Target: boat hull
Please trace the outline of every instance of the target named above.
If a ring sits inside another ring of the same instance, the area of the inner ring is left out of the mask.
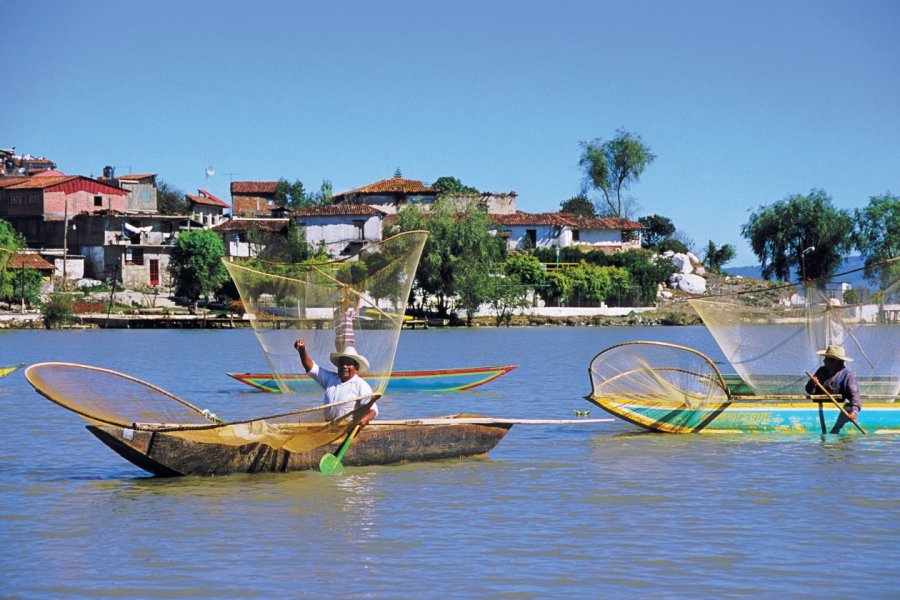
[[[197,442],[159,431],[128,429],[112,426],[88,425],[87,429],[104,443],[133,464],[157,476],[165,477],[189,475],[196,476],[226,475],[236,473],[278,472],[317,470],[321,457],[327,453],[336,453],[343,439],[308,451],[290,451],[283,448],[277,449],[259,442],[236,445]],[[480,424],[454,423],[452,418],[447,418],[447,424],[399,425],[373,423],[360,430],[341,462],[346,466],[384,465],[486,455],[503,439],[512,424]]]
[[[412,371],[396,371],[391,373],[387,388],[392,392],[441,392],[464,391],[483,385],[515,369],[518,365],[504,365],[504,366]],[[228,373],[228,375],[241,382],[265,392],[280,393],[281,391],[274,376],[268,373]],[[288,374],[283,380],[291,392],[311,392],[319,389],[318,384],[305,373]],[[379,378],[379,374],[373,372],[372,377]]]
[[[828,401],[763,399],[759,400],[740,400],[693,409],[671,403],[628,401],[588,396],[588,400],[613,415],[652,431],[672,433],[727,433],[750,432],[807,433],[833,433],[856,434],[861,433]],[[865,402],[857,422],[869,433],[900,433],[900,402]]]
[[[0,366],[0,378],[4,377],[11,374],[19,369],[23,365],[15,365],[13,366]]]

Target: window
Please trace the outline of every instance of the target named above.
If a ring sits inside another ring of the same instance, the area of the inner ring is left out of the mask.
[[[580,231],[576,229],[572,229],[572,239],[575,243],[576,242],[580,240]]]
[[[537,244],[537,234],[536,229],[526,229],[525,234],[525,248],[535,248]]]
[[[103,197],[100,195],[95,195],[94,198],[94,207],[102,207],[103,203]]]
[[[353,226],[355,230],[355,239],[360,240],[365,239],[364,235],[364,231],[365,221],[363,220],[353,220]]]
[[[126,263],[130,264],[139,265],[144,265],[143,254],[143,248],[135,248],[130,246],[126,248]]]

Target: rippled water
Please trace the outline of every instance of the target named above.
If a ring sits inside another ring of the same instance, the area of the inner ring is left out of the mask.
[[[571,426],[516,426],[488,458],[387,467],[351,468],[338,478],[307,473],[154,480],[110,451],[86,431],[80,418],[36,395],[19,372],[0,380],[0,416],[6,428],[0,439],[0,596],[44,598],[81,596],[320,597],[575,597],[897,597],[900,584],[896,563],[900,555],[900,478],[894,454],[899,440],[896,436],[648,435],[625,423]],[[398,396],[382,400],[382,417],[431,416],[463,411],[504,417],[571,418],[573,409],[591,408],[581,398],[588,390],[587,364],[600,349],[629,338],[683,342],[720,358],[704,329],[689,328],[552,328],[409,331],[402,334],[396,367],[409,369],[516,363],[520,368],[479,390],[454,395]],[[223,373],[266,369],[250,331],[140,331],[0,332],[0,365],[58,360],[96,364],[137,376],[226,417],[270,409],[278,397],[249,391]]]

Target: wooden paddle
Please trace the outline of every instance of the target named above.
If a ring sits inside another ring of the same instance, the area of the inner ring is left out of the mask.
[[[339,474],[343,472],[342,460],[352,441],[362,426],[357,423],[339,449],[336,455],[329,453],[325,454],[320,460],[319,467],[321,473],[326,474]]]
[[[855,420],[851,418],[849,413],[843,408],[823,385],[818,379],[814,379],[814,377],[811,373],[807,372],[806,373],[810,380],[814,380],[819,388],[822,390],[829,399],[856,427],[862,434],[868,434]]]

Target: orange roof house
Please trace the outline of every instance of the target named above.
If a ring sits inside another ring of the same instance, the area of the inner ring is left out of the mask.
[[[277,207],[276,196],[277,181],[267,182],[241,181],[233,181],[230,188],[232,199],[232,214],[236,217],[242,216],[246,217],[259,216],[271,214],[271,210]]]
[[[367,204],[386,214],[396,214],[405,204],[413,202],[427,204],[433,203],[437,196],[438,190],[424,184],[420,181],[406,179],[397,177],[378,181],[374,183],[332,196],[335,204]]]

